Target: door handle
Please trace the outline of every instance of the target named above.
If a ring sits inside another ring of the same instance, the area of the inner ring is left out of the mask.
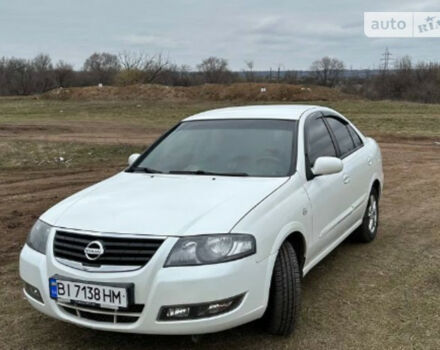
[[[370,167],[373,163],[373,161],[371,157],[368,157],[368,164]]]
[[[344,175],[343,178],[343,182],[344,184],[348,184],[351,180],[350,176],[346,175]]]

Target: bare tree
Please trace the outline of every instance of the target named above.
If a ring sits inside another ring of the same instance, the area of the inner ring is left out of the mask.
[[[147,58],[145,54],[141,52],[136,52],[124,51],[118,54],[119,63],[123,70],[142,70],[144,66],[146,59]]]
[[[289,84],[293,84],[298,83],[299,79],[298,74],[296,71],[291,70],[287,70],[284,75],[283,80],[285,82]]]
[[[34,72],[33,77],[31,84],[33,84],[35,91],[41,93],[53,88],[55,84],[52,62],[50,57],[46,54],[39,54],[31,61],[32,67]]]
[[[202,61],[202,63],[197,66],[198,69],[202,74],[206,83],[225,83],[230,81],[232,74],[228,67],[228,63],[226,59],[214,57],[210,57]]]
[[[74,75],[73,66],[61,60],[57,62],[57,63],[54,70],[54,74],[57,87],[65,87],[67,84],[68,80]]]
[[[112,81],[115,75],[120,69],[120,64],[117,56],[109,53],[94,53],[85,61],[83,69],[86,71],[91,73],[97,80],[97,82],[105,84],[110,84]]]
[[[9,82],[7,79],[8,71],[7,73],[7,68],[8,60],[5,56],[0,59],[0,95],[8,95],[10,86],[9,87]]]
[[[191,71],[191,67],[187,65],[180,65],[182,66],[176,68],[175,73],[175,78],[173,82],[173,85],[185,86],[189,86],[195,83],[193,78],[194,76]]]
[[[277,72],[277,82],[279,83],[281,80],[281,70],[284,66],[284,65],[280,63],[279,65],[278,63]]]
[[[32,64],[30,61],[23,59],[11,58],[4,61],[5,66],[4,69],[4,78],[8,85],[7,95],[26,95],[32,93],[34,88],[33,83],[34,72]]]
[[[46,72],[47,71],[52,70],[53,66],[52,65],[51,58],[46,54],[38,54],[32,61],[32,63],[36,71]]]
[[[310,69],[311,69],[318,84],[331,87],[336,85],[338,83],[342,73],[344,69],[344,65],[343,61],[333,58],[327,56],[313,62]]]
[[[394,98],[403,99],[408,98],[408,93],[412,94],[411,87],[414,85],[413,82],[415,78],[414,75],[411,58],[409,56],[405,56],[401,58],[394,61],[394,65],[395,69],[393,73],[389,76],[382,76],[383,84],[377,89],[381,89],[383,94],[387,92],[382,89],[388,89],[388,93]]]
[[[191,67],[184,65],[179,66],[175,64],[169,64],[160,74],[160,76],[156,83],[172,86],[187,86],[194,85],[197,83],[195,79],[196,75],[191,72]]]
[[[410,56],[405,56],[401,58],[396,60],[394,64],[395,68],[396,69],[400,71],[411,71],[412,69],[412,61]]]
[[[171,66],[168,59],[166,59],[160,54],[150,56],[141,52],[136,53],[125,51],[119,54],[119,61],[122,68],[116,79],[117,83],[122,85],[126,85],[138,83],[155,83],[159,81],[162,73]]]
[[[144,83],[145,79],[145,73],[143,70],[145,64],[146,56],[143,52],[136,52],[124,51],[120,53],[119,52],[118,57],[121,68],[120,72],[116,75],[115,80],[116,84],[121,85],[129,85],[141,83]]]
[[[246,62],[245,60],[245,64],[247,68],[246,72],[245,70],[245,75],[246,81],[251,82],[255,81],[255,77],[253,69],[254,67],[254,62],[251,60],[247,60]]]
[[[143,70],[146,74],[146,81],[147,83],[151,83],[156,82],[160,75],[170,64],[169,59],[165,58],[160,54],[149,57],[147,57],[144,62]]]

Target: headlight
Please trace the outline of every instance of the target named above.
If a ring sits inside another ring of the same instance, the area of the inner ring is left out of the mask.
[[[43,254],[46,254],[46,250],[47,240],[50,232],[51,226],[40,220],[37,220],[33,226],[29,234],[26,242],[28,246],[37,251]]]
[[[165,267],[174,266],[179,266],[198,265],[219,263],[239,259],[256,253],[256,244],[255,239],[252,235],[244,234],[222,234],[220,235],[206,235],[186,237],[180,238],[174,246],[165,264]]]

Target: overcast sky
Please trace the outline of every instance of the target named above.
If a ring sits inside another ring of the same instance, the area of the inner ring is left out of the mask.
[[[115,53],[122,51],[143,51],[147,53],[162,53],[176,63],[189,65],[194,68],[202,59],[212,55],[227,58],[232,69],[238,70],[243,69],[245,60],[253,60],[257,70],[275,69],[279,65],[284,69],[308,69],[312,61],[325,55],[337,57],[343,60],[349,68],[373,68],[378,66],[381,54],[387,45],[395,58],[408,54],[415,60],[440,60],[439,50],[440,38],[430,39],[367,39],[363,32],[363,11],[440,11],[440,0],[372,0],[366,1],[310,0],[306,1],[276,0],[112,0],[0,0],[0,56],[32,57],[41,52],[50,54],[53,60],[63,59],[78,68],[91,53],[105,51]]]

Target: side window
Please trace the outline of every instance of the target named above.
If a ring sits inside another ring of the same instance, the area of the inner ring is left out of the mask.
[[[317,158],[323,156],[336,156],[336,152],[331,137],[327,128],[322,118],[317,118],[312,120],[311,120],[307,128],[308,152],[309,163],[312,167]]]
[[[361,146],[363,144],[361,139],[357,132],[351,127],[353,126],[347,125],[347,127],[352,137],[356,147],[357,148]]]
[[[347,154],[351,152],[355,147],[353,140],[350,134],[346,124],[340,120],[332,117],[326,117],[326,121],[327,121],[334,135],[339,146],[340,151],[342,157]]]

